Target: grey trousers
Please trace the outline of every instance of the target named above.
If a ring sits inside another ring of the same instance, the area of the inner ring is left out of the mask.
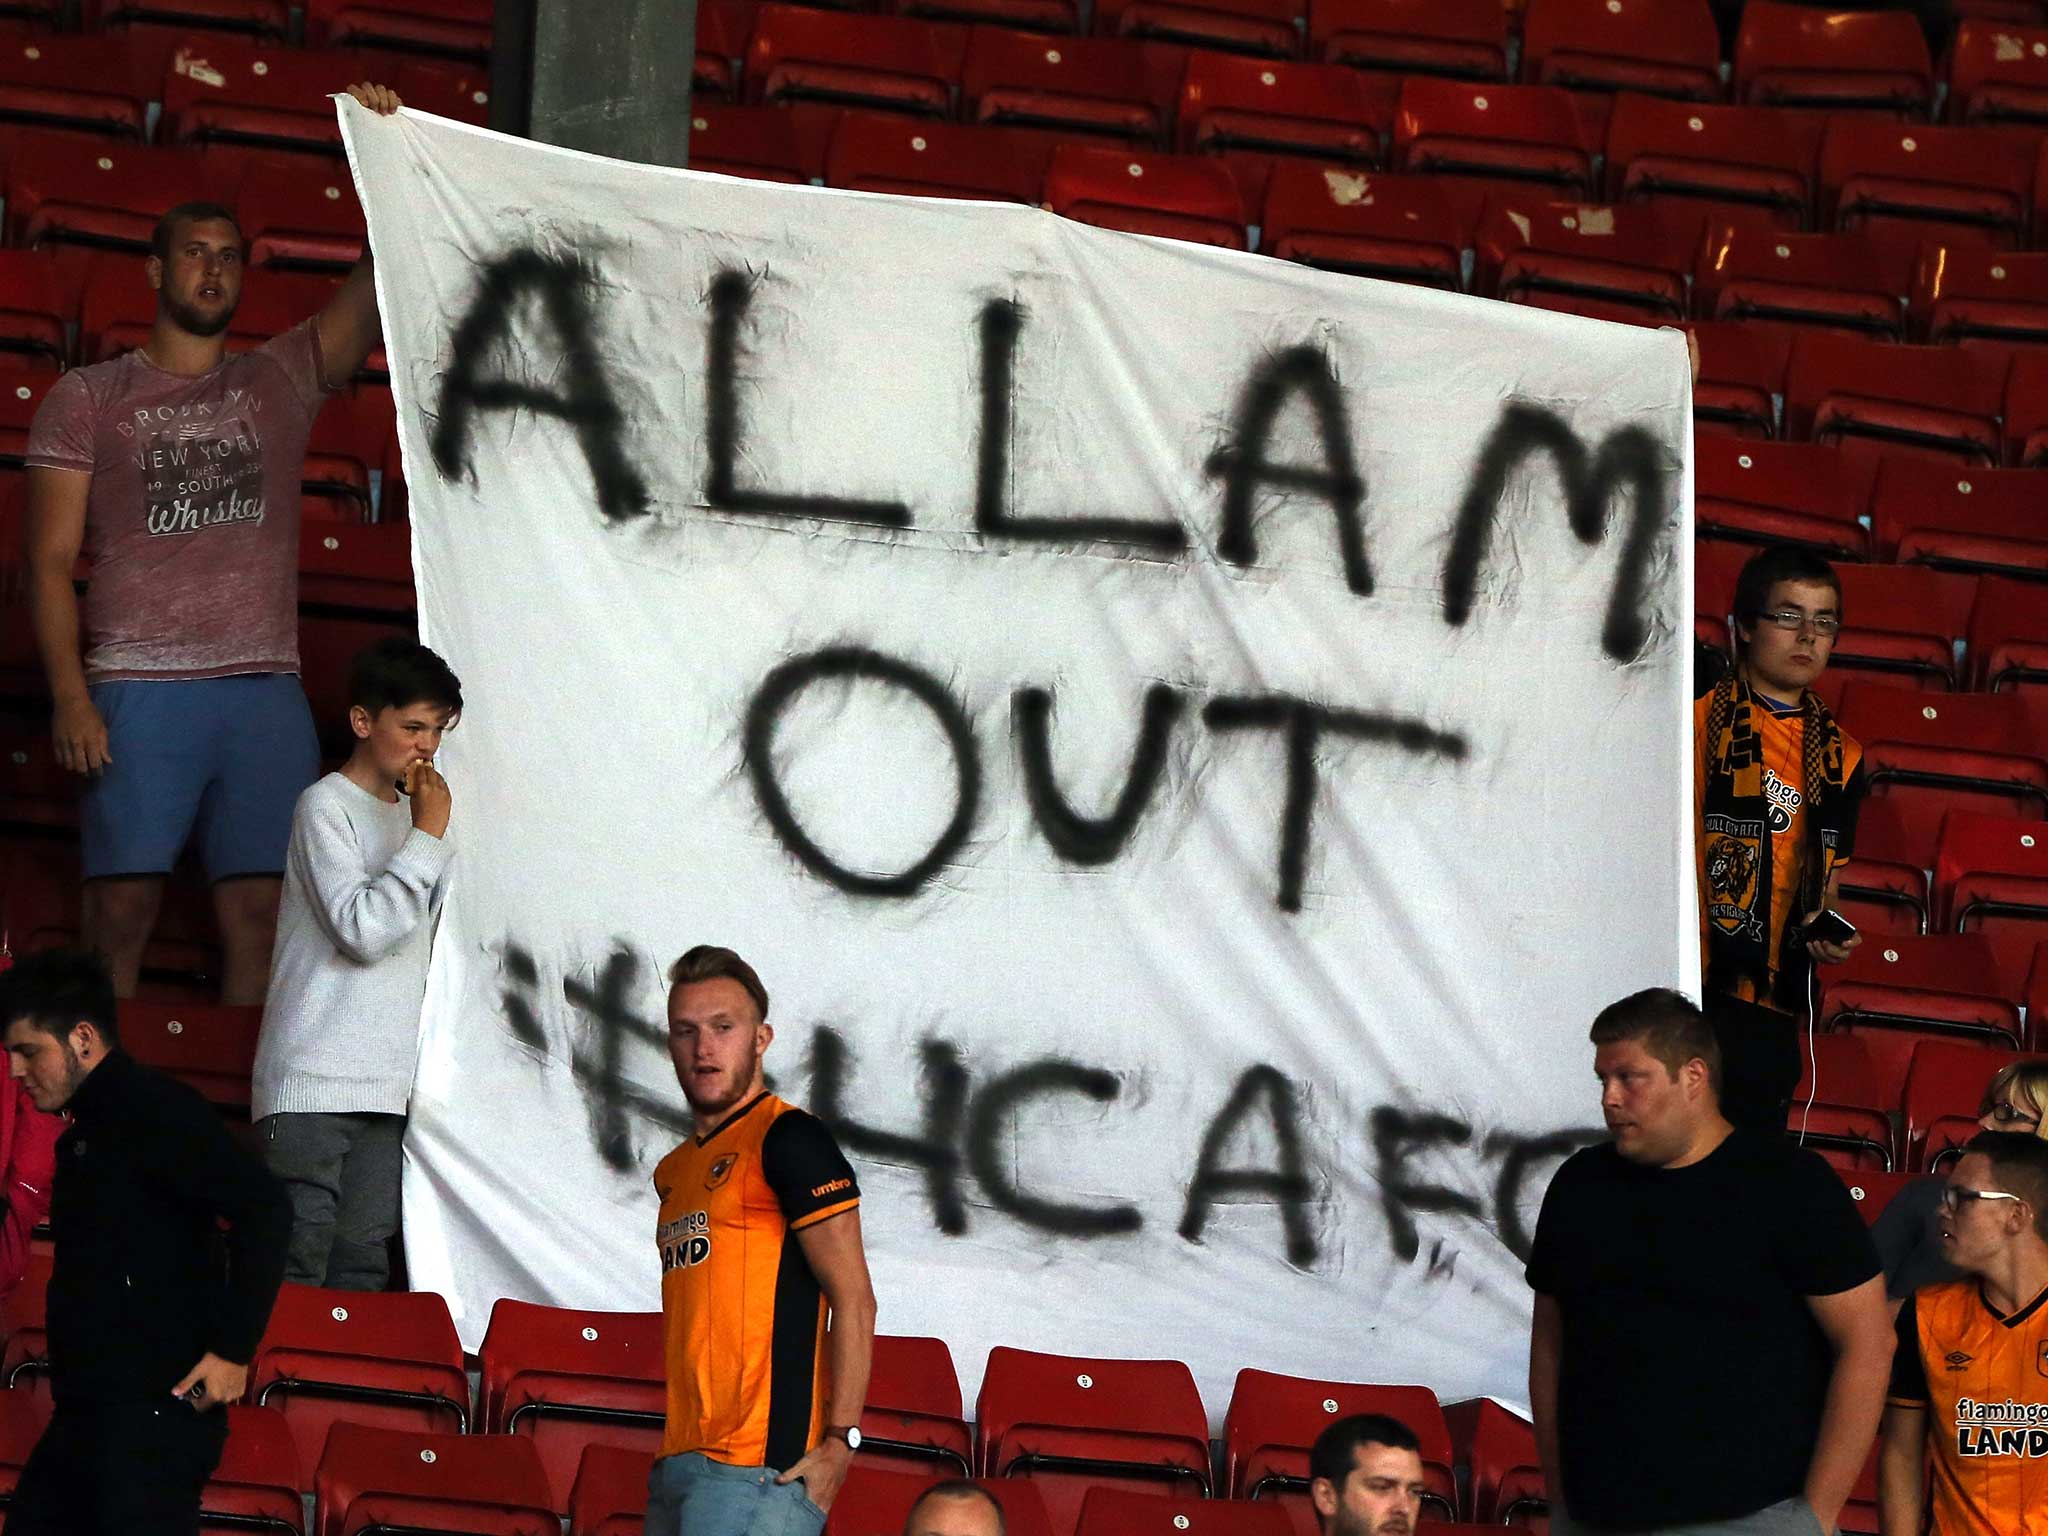
[[[1654,1531],[1632,1532],[1630,1536],[1835,1536],[1822,1530],[1817,1515],[1803,1497],[1794,1497],[1738,1518],[1657,1527]],[[1550,1514],[1550,1536],[1603,1536],[1603,1530],[1575,1520],[1554,1502]]]
[[[279,1113],[256,1122],[260,1146],[268,1168],[285,1184],[293,1210],[293,1229],[287,1259],[286,1280],[296,1283],[360,1291],[382,1291],[390,1281],[388,1243],[398,1229],[404,1116],[372,1113]]]

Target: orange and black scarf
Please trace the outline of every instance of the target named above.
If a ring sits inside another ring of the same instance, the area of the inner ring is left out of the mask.
[[[1707,993],[1733,993],[1746,978],[1756,999],[1783,1007],[1801,1008],[1808,967],[1803,918],[1823,905],[1830,875],[1848,855],[1854,832],[1855,798],[1847,792],[1845,740],[1830,711],[1810,690],[1804,697],[1800,796],[1805,846],[1797,892],[1772,891],[1774,812],[1786,826],[1790,817],[1766,797],[1764,749],[1756,727],[1756,713],[1764,708],[1740,674],[1721,679],[1708,703],[1700,852],[1707,935]],[[1796,901],[1784,926],[1779,956],[1768,954],[1774,900]]]

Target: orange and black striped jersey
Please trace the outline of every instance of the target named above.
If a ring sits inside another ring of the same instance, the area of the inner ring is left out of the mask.
[[[827,1303],[796,1238],[798,1231],[857,1207],[859,1194],[851,1167],[821,1121],[764,1092],[707,1133],[687,1139],[659,1163],[653,1179],[660,1199],[657,1240],[661,1258],[667,1390],[663,1456],[695,1451],[726,1464],[787,1470],[820,1439],[829,1387],[825,1342]]]
[[[1999,1314],[1984,1298],[1979,1282],[1974,1278],[1925,1287],[1906,1300],[1899,1314],[1890,1403],[1927,1409],[1933,1465],[1933,1513],[1936,1536],[2048,1536],[2048,1290],[2012,1315]]]

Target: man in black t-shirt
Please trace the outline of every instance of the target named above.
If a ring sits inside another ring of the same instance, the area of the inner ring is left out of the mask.
[[[1546,1193],[1527,1276],[1536,1294],[1529,1381],[1538,1444],[1551,1494],[1553,1536],[1590,1532],[1705,1531],[1735,1536],[1810,1536],[1833,1529],[1874,1438],[1890,1363],[1892,1338],[1878,1265],[1866,1230],[1840,1181],[1818,1157],[1776,1137],[1732,1127],[1718,1109],[1720,1058],[1713,1031],[1696,1006],[1676,992],[1652,988],[1609,1006],[1590,1031],[1610,1141],[1577,1153],[1560,1170]]]

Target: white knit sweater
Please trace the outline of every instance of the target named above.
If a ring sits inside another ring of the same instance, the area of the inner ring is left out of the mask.
[[[406,1113],[414,1075],[420,1015],[435,923],[446,889],[453,844],[412,828],[409,802],[388,804],[338,773],[330,773],[305,790],[297,803],[285,870],[277,936],[252,1083],[252,1117],[284,1112]]]

